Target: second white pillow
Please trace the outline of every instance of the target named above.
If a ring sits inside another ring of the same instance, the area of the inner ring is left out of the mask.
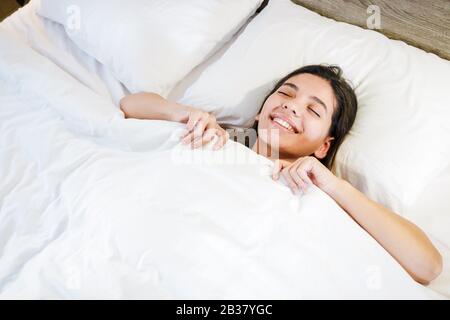
[[[197,65],[228,41],[256,10],[263,0],[145,0],[38,0],[38,14],[62,24],[73,41],[83,50],[111,69],[114,74],[131,92],[150,91],[166,96],[176,83]]]

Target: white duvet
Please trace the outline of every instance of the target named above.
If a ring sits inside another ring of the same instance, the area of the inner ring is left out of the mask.
[[[193,150],[178,143],[177,137],[183,129],[182,124],[159,121],[124,120],[120,111],[108,100],[96,94],[29,47],[13,39],[0,29],[0,298],[150,298],[165,299],[170,298],[207,299],[396,298],[419,299],[436,297],[434,293],[414,282],[389,254],[356,223],[329,197],[317,188],[313,188],[304,196],[294,196],[282,182],[275,182],[269,177],[273,163],[232,140],[221,150]]]

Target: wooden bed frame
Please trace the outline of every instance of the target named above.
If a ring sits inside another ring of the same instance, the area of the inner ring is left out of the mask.
[[[292,0],[293,2],[329,18],[359,26],[368,29],[368,18],[375,12],[370,10],[369,6],[374,5],[378,7],[379,13],[380,28],[375,30],[384,34],[390,38],[403,41],[411,45],[422,49],[428,52],[434,53],[443,58],[450,60],[450,0],[431,0],[427,1],[415,0],[300,0]]]

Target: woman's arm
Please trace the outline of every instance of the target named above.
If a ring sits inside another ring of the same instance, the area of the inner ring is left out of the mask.
[[[423,284],[427,284],[438,276],[442,270],[442,258],[440,254],[422,230],[412,223],[377,203],[371,200],[345,180],[339,179],[335,187],[330,191],[330,195],[348,214],[389,252],[411,276],[416,281]]]
[[[126,96],[120,100],[120,109],[125,113],[125,118],[149,119],[173,121],[186,123],[188,121],[189,113],[194,109],[191,107],[182,105],[175,102],[169,101],[155,93],[142,92]]]
[[[219,149],[225,145],[229,138],[229,134],[218,124],[214,115],[196,108],[169,101],[155,93],[143,92],[129,95],[121,99],[120,104],[120,109],[124,112],[125,118],[130,118],[154,120],[163,120],[186,123],[187,132],[182,138],[182,143],[186,144],[190,143],[192,148],[197,148],[202,146],[213,140],[215,136],[219,137],[213,147],[214,150]]]
[[[292,163],[280,161],[276,165],[273,178],[278,179],[280,171],[293,191],[302,190],[306,191],[308,184],[315,184],[334,199],[350,216],[393,256],[415,281],[423,284],[427,284],[438,276],[442,270],[442,257],[422,230],[412,223],[368,198],[346,181],[337,177],[314,157],[303,157]]]

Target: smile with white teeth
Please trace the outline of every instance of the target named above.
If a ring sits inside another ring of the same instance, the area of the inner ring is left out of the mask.
[[[295,131],[293,127],[287,122],[282,119],[275,117],[272,120],[287,130],[293,133],[295,133]]]

